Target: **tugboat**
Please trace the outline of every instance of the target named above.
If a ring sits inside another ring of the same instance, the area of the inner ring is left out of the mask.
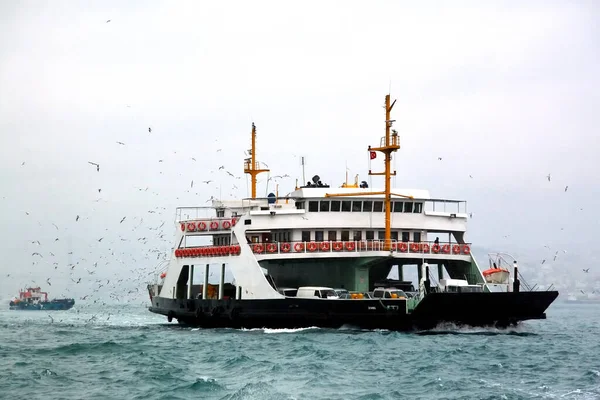
[[[19,297],[12,300],[9,304],[9,310],[68,310],[73,307],[75,303],[74,299],[54,299],[49,301],[47,292],[42,292],[40,287],[30,287],[19,291]],[[45,298],[42,300],[42,295]]]
[[[256,160],[256,127],[252,123],[250,156],[244,161],[244,172],[251,177],[251,197],[239,200],[213,200],[211,207],[177,208],[175,246],[167,268],[157,271],[157,281],[148,285],[151,304],[149,311],[166,316],[170,323],[175,318],[179,323],[203,327],[262,328],[340,327],[345,325],[364,329],[419,330],[435,328],[439,323],[454,323],[458,325],[507,327],[525,320],[546,318],[545,311],[558,296],[555,290],[532,290],[525,284],[523,289],[516,261],[507,279],[490,279],[482,273],[466,239],[468,215],[466,201],[432,198],[427,190],[391,189],[391,177],[397,173],[390,169],[392,154],[400,148],[398,133],[392,127],[390,95],[385,96],[385,134],[378,146],[368,148],[371,163],[382,152],[385,170],[368,174],[384,176],[384,189],[371,190],[366,182],[350,184],[346,181],[340,188],[332,188],[316,176],[307,184],[282,197],[272,193],[264,199],[256,196],[256,175],[270,171]],[[411,267],[417,269],[417,288],[404,281],[404,270]],[[393,267],[398,269],[399,280],[394,281],[387,279]],[[208,284],[215,271],[219,284]],[[335,291],[347,291],[347,295],[337,296]],[[401,284],[407,291],[391,286]]]

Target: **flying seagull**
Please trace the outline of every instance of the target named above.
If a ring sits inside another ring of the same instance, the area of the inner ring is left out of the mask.
[[[583,272],[588,273],[589,273],[589,269],[591,268],[586,268],[588,269],[583,269]]]
[[[92,162],[90,162],[88,161],[89,164],[96,166],[97,171],[99,172],[99,164]]]
[[[149,133],[153,132],[152,131],[151,127],[149,127],[148,130]]]
[[[551,179],[551,174],[548,174],[547,177],[547,178],[550,183]]]
[[[203,183],[208,184],[213,181],[211,180],[206,180],[208,181],[203,181]]]
[[[123,221],[127,218],[125,217],[127,216],[123,217],[121,221],[120,222],[120,223],[125,222]]]
[[[112,21],[110,19],[105,22],[108,23]]]
[[[441,161],[442,159],[442,157],[438,157],[438,160]]]
[[[79,216],[78,214],[76,217],[76,223],[78,221],[80,217]]]
[[[564,192],[567,192],[569,186],[567,185],[564,190]]]
[[[119,141],[115,142],[120,145],[125,145],[125,143]]]
[[[192,179],[190,187],[193,188],[194,181]]]

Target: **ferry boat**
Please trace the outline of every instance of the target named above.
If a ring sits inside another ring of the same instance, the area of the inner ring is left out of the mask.
[[[339,189],[324,184],[319,176],[285,196],[271,193],[265,199],[256,196],[257,175],[268,171],[256,158],[256,127],[252,124],[250,156],[244,162],[244,171],[251,178],[251,197],[238,200],[213,200],[211,207],[183,207],[177,209],[175,246],[167,268],[158,272],[157,281],[148,285],[151,304],[148,310],[184,324],[205,327],[255,328],[354,327],[365,329],[411,330],[432,329],[442,322],[460,325],[506,327],[524,320],[546,318],[545,311],[559,294],[555,290],[537,291],[522,287],[516,261],[507,279],[486,279],[471,251],[471,243],[466,239],[468,216],[466,201],[434,198],[425,190],[391,188],[391,157],[401,146],[390,115],[393,105],[388,94],[385,98],[385,133],[378,146],[367,148],[371,161],[383,154],[385,171],[368,173],[383,176],[385,185],[382,189],[371,189],[366,182],[342,185]],[[415,268],[418,278],[414,291],[400,291],[398,285],[406,285],[403,274],[408,268]],[[400,278],[395,282],[386,278],[395,265]],[[216,284],[208,282],[211,275],[219,277]],[[226,283],[226,274],[234,279]]]
[[[58,299],[48,300],[48,292],[42,292],[40,287],[30,287],[19,291],[19,297],[12,300],[9,304],[9,310],[68,310],[73,307],[75,303],[74,299]]]

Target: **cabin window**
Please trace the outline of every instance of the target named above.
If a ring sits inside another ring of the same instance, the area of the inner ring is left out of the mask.
[[[337,231],[328,231],[328,240],[331,241],[336,241],[337,239]]]
[[[364,201],[363,204],[363,212],[372,212],[372,201]]]
[[[413,232],[413,241],[416,242],[421,242],[421,232]]]
[[[381,201],[375,201],[373,204],[373,212],[382,212],[383,210],[383,202]]]
[[[307,242],[310,241],[311,232],[309,231],[302,231],[302,240],[303,242]]]
[[[246,219],[245,221],[244,219],[244,224],[247,225],[251,225],[251,219]]]
[[[317,201],[309,201],[309,207],[308,211],[311,212],[318,212],[319,206],[318,208],[319,202]]]
[[[417,202],[418,203],[414,203],[414,208],[413,212],[416,213],[422,213],[423,203]]]
[[[397,201],[393,203],[393,212],[403,212],[403,202]]]
[[[252,243],[259,243],[259,236],[252,236],[251,238]]]
[[[362,212],[362,201],[353,201],[352,204],[352,212]]]
[[[354,234],[353,239],[355,241],[361,241],[362,239],[362,231],[354,231],[353,234]]]
[[[234,211],[232,213],[232,217],[236,217],[240,216],[238,212]]]
[[[380,240],[384,240],[385,238],[385,231],[378,231],[378,239]]]
[[[339,212],[340,210],[340,206],[341,202],[338,200],[333,200],[332,202],[331,200],[331,205],[330,210],[333,212]]]
[[[220,218],[224,217],[224,210],[218,210],[216,211],[216,215],[219,219]]]
[[[315,241],[322,242],[324,239],[324,232],[322,231],[315,231]]]
[[[411,202],[405,202],[404,205],[404,212],[407,213],[412,213],[413,211],[413,203]]]
[[[273,240],[276,242],[287,242],[291,241],[291,232],[289,231],[279,231],[281,232],[277,232],[273,233]]]
[[[395,241],[398,241],[398,232],[396,231],[392,231],[391,234],[391,239]]]
[[[317,289],[314,293],[315,298],[316,297],[320,297],[320,293]]]
[[[299,201],[301,202],[296,202],[295,204],[297,209],[304,209],[305,207],[305,202],[303,201]]]
[[[329,212],[329,205],[330,207],[329,201],[320,201],[320,212]]]
[[[374,231],[370,230],[372,231],[366,231],[366,240],[374,240]]]
[[[347,231],[341,231],[341,240],[344,241],[349,241],[349,231],[345,230]]]
[[[351,201],[342,201],[342,212],[350,212],[351,210]]]
[[[408,232],[402,232],[402,242],[409,242],[410,238],[410,233]]]

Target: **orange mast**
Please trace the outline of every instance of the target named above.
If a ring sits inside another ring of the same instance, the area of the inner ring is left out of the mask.
[[[375,173],[369,170],[369,175],[385,175],[385,189],[384,193],[385,197],[384,203],[385,209],[385,238],[384,249],[389,251],[391,244],[391,176],[396,176],[396,171],[391,172],[391,154],[400,148],[397,132],[394,129],[392,134],[390,136],[390,129],[394,120],[390,120],[390,113],[396,101],[396,99],[390,106],[390,95],[388,94],[385,98],[385,108],[386,112],[385,129],[385,137],[381,138],[379,147],[368,147],[369,151],[373,152],[377,151],[383,153],[385,158],[385,171]]]
[[[255,144],[256,140],[256,128],[254,123],[252,123],[251,141],[250,158],[244,159],[244,173],[250,174],[251,178],[251,197],[256,199],[256,185],[257,183],[256,176],[260,173],[269,171],[269,169],[261,169],[258,161],[256,161],[256,148]]]

